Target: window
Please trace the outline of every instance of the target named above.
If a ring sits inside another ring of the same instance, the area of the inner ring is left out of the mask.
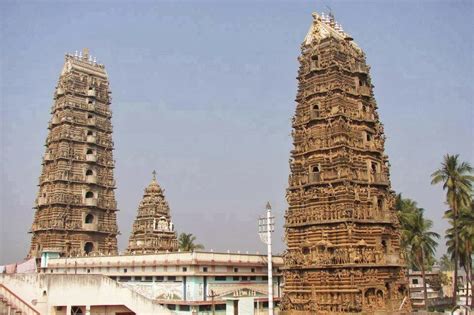
[[[252,281],[256,281],[256,276],[250,276],[250,278],[248,278]]]
[[[371,164],[371,168],[374,173],[378,172],[377,171],[377,163],[372,162]]]
[[[86,176],[90,176],[93,175],[93,171],[90,169],[89,168],[86,172]]]
[[[153,280],[153,276],[145,276],[143,281],[146,282],[152,282]]]
[[[88,198],[93,198],[94,197],[94,193],[90,191],[88,191],[87,193],[86,191],[85,197]]]
[[[180,305],[179,308],[180,311],[190,311],[190,306],[188,305]]]
[[[215,310],[218,311],[225,311],[226,309],[226,304],[218,304],[216,305],[215,306]]]
[[[164,277],[162,276],[157,276],[156,279],[156,281],[161,282],[165,281],[164,280]]]
[[[321,172],[320,171],[320,170],[318,166],[313,166],[312,168],[312,172],[315,173]]]
[[[268,276],[262,276],[262,281],[267,281],[268,280]]]
[[[91,270],[89,269],[87,269],[87,273],[90,273]]]
[[[174,276],[168,276],[167,279],[169,281],[176,281],[176,277]]]
[[[131,280],[131,277],[127,276],[121,276],[119,279],[119,281],[123,282],[127,282]]]
[[[88,224],[92,224],[94,221],[94,217],[93,215],[89,213],[89,214],[86,215],[85,219],[85,223]]]
[[[182,270],[183,272],[187,272],[187,267],[183,267]]]
[[[382,211],[383,209],[383,200],[382,198],[378,198],[377,201],[377,206],[379,211]]]
[[[412,279],[412,284],[418,284],[418,282],[419,284],[418,279]]]
[[[176,310],[176,305],[172,304],[168,304],[170,305],[167,305],[167,308],[170,310]]]
[[[199,307],[199,311],[202,312],[207,312],[211,311],[211,305],[200,305]]]
[[[226,276],[215,276],[214,279],[216,281],[226,281]]]
[[[251,268],[251,272],[254,273],[255,273],[255,268]]]
[[[242,276],[241,279],[243,281],[248,281],[248,277],[246,276]]]
[[[92,119],[93,117],[93,115],[92,114],[88,114],[88,119]]]
[[[92,252],[94,248],[94,246],[92,242],[86,242],[84,246],[84,250],[86,254],[88,254]]]
[[[208,267],[203,267],[203,272],[208,272]]]
[[[127,271],[127,268],[124,268],[123,271],[125,273],[127,273],[128,269]]]
[[[240,277],[238,276],[233,276],[233,281],[239,281],[240,279]]]
[[[87,136],[93,136],[93,131],[89,130],[87,132]]]
[[[94,151],[91,149],[87,149],[86,154],[89,155],[94,154]]]
[[[238,272],[240,270],[238,268],[234,268],[234,272]]]

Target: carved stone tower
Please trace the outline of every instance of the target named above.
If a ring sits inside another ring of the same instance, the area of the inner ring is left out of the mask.
[[[292,124],[294,148],[291,152],[289,186],[287,193],[288,209],[286,213],[285,235],[287,247],[284,257],[285,264],[284,273],[285,284],[282,305],[285,314],[306,314],[363,312],[370,313],[376,310],[393,314],[403,304],[402,309],[409,308],[404,263],[400,251],[399,223],[394,206],[394,192],[390,189],[388,157],[384,153],[384,131],[376,110],[377,106],[372,91],[371,81],[363,52],[342,29],[332,16],[313,14],[313,23],[302,44],[298,75],[299,85],[296,99],[297,105]]]
[[[167,251],[177,251],[178,247],[177,236],[174,230],[174,226],[171,220],[170,209],[168,203],[165,199],[164,192],[156,181],[156,172],[153,172],[153,180],[145,190],[143,198],[139,205],[137,217],[133,225],[128,247],[127,252],[133,254],[142,254]]]
[[[115,185],[113,173],[114,168],[111,114],[110,108],[111,100],[108,78],[105,68],[89,55],[88,50],[84,49],[82,53],[73,55],[67,54],[55,93],[51,120],[49,124],[49,133],[46,140],[46,151],[43,160],[34,220],[31,231],[32,237],[29,257],[39,257],[42,253],[53,252],[63,256],[80,255],[117,254],[117,233],[116,215],[117,207],[114,193]]]

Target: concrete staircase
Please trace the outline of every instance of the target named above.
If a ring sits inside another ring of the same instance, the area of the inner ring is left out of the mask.
[[[109,278],[101,275],[47,274],[14,274],[10,275],[0,275],[0,293],[1,297],[0,308],[0,315],[22,314],[26,315],[55,314],[64,314],[64,310],[68,311],[74,306],[87,307],[91,310],[98,307],[108,306],[117,307],[136,314],[173,314],[172,312],[155,301],[145,297]]]
[[[25,301],[19,297],[13,292],[4,285],[0,283],[0,314],[3,315],[39,315],[41,314]]]

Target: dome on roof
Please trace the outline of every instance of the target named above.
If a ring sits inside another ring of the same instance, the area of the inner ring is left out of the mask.
[[[151,182],[145,190],[146,193],[162,193],[162,190],[158,183],[156,179],[156,171],[153,171],[153,177]]]

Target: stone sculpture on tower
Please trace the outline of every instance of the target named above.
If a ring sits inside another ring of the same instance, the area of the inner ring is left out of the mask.
[[[32,236],[29,257],[39,257],[44,253],[55,253],[60,256],[72,256],[117,254],[117,237],[118,232],[116,217],[117,206],[114,193],[115,188],[111,112],[110,108],[111,100],[108,77],[103,65],[99,64],[89,54],[85,48],[81,54],[67,54],[55,93],[49,130],[45,145],[46,149],[42,165],[42,171],[39,181],[39,191],[36,201],[34,221],[31,230]]]
[[[284,294],[281,305],[284,314],[369,313],[376,311],[391,313],[409,308],[408,289],[405,274],[405,263],[401,254],[399,224],[394,202],[394,192],[390,189],[388,157],[384,153],[384,130],[379,118],[364,53],[342,29],[332,16],[313,14],[313,23],[301,46],[300,65],[297,78],[299,82],[296,100],[297,104],[292,123],[292,132],[294,148],[291,152],[289,184],[287,191],[288,209],[285,216],[285,237],[287,249],[284,255]]]
[[[141,254],[170,251],[178,251],[178,245],[177,236],[171,219],[170,210],[168,203],[165,199],[164,192],[157,182],[156,177],[156,172],[153,172],[153,177],[152,181],[145,190],[143,198],[139,204],[137,216],[133,226],[129,241],[127,252],[131,254]]]

